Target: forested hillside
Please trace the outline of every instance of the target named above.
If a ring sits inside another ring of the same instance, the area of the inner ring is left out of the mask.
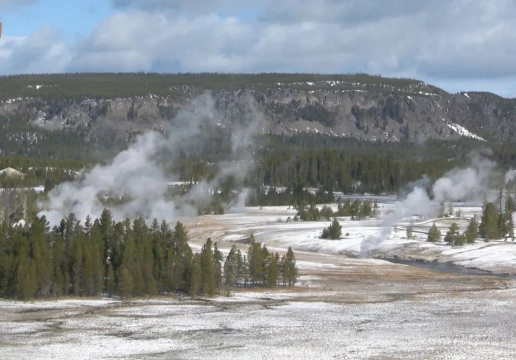
[[[492,143],[508,142],[516,137],[516,101],[487,93],[469,93],[451,94],[418,80],[389,78],[361,74],[337,75],[291,74],[76,74],[8,76],[0,77],[0,155],[26,155],[45,158],[106,159],[126,147],[137,135],[149,129],[159,131],[174,127],[173,118],[199,95],[209,92],[213,100],[213,108],[209,110],[217,115],[219,127],[229,129],[249,118],[259,118],[263,123],[262,133],[289,136],[304,134],[324,134],[336,138],[345,138],[398,143],[409,142],[422,143],[430,139],[448,140],[469,139]]]

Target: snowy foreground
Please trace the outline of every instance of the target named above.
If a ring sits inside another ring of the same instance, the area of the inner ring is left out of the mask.
[[[248,293],[238,299],[201,302],[181,302],[173,300],[149,300],[124,303],[104,300],[44,302],[26,305],[5,302],[0,304],[0,355],[2,359],[244,359],[275,359],[288,357],[300,359],[515,359],[514,324],[516,320],[516,289],[504,290],[466,293],[451,296],[445,293],[415,296],[409,298],[399,297],[385,302],[341,303],[318,300],[306,301],[273,294]]]
[[[288,357],[294,359],[515,359],[516,279],[491,276],[470,276],[432,271],[371,258],[349,258],[342,253],[359,253],[363,240],[384,232],[382,220],[353,221],[341,218],[344,236],[338,241],[318,239],[327,222],[286,222],[296,212],[285,207],[249,208],[243,213],[184,220],[190,235],[192,249],[197,250],[208,236],[217,242],[224,253],[235,243],[244,251],[248,245],[240,242],[252,233],[272,251],[284,252],[289,245],[295,249],[301,276],[296,287],[271,290],[238,289],[229,297],[195,299],[168,297],[124,300],[108,299],[72,299],[28,302],[0,301],[0,359],[280,359]],[[403,218],[370,255],[423,258],[490,270],[516,273],[516,246],[511,242],[479,243],[458,248],[442,244],[427,244],[425,233],[434,221],[414,220],[416,240],[406,240],[404,227],[411,221]],[[463,219],[434,220],[443,233],[453,220],[464,230],[469,217],[481,210],[478,206],[462,207]],[[386,201],[380,205],[383,216],[393,204]]]

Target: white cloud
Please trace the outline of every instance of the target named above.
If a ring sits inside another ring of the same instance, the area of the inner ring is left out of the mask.
[[[516,31],[512,25],[516,12],[516,2],[510,0],[486,1],[464,0],[437,0],[426,2],[407,0],[318,0],[264,0],[259,8],[252,1],[216,0],[167,1],[163,0],[113,0],[119,11],[106,19],[87,37],[75,44],[65,44],[60,40],[38,40],[36,34],[23,41],[15,39],[0,44],[0,72],[25,72],[39,68],[52,71],[51,63],[55,61],[55,71],[141,71],[185,72],[212,71],[238,72],[278,71],[331,73],[336,72],[368,72],[391,76],[407,76],[420,78],[437,84],[452,81],[454,85],[493,82],[495,78],[502,84],[505,78],[516,77],[516,53],[510,45],[516,42]],[[505,84],[504,92],[514,94],[514,86]],[[256,8],[242,16],[241,11]],[[61,50],[64,56],[56,55]],[[232,12],[227,10],[236,5]]]
[[[51,27],[44,27],[27,37],[7,37],[3,38],[0,48],[0,71],[6,74],[13,73],[34,73],[57,72],[63,72],[69,64],[69,60],[68,45],[61,41],[62,37],[62,33]]]

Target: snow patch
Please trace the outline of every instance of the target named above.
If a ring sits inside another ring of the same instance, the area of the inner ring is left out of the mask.
[[[460,125],[450,122],[447,121],[443,119],[447,126],[457,133],[462,136],[468,137],[483,141],[487,141],[486,140],[479,136],[471,132],[465,128]]]

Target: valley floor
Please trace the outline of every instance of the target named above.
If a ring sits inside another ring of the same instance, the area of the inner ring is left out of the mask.
[[[253,233],[273,251],[284,252],[289,245],[294,248],[301,276],[296,287],[270,290],[236,289],[230,297],[187,299],[172,297],[127,300],[103,299],[69,299],[23,303],[10,301],[0,301],[0,359],[278,359],[287,357],[304,359],[516,359],[515,325],[516,321],[516,280],[494,276],[470,276],[432,271],[370,258],[350,258],[340,253],[360,251],[360,242],[368,235],[378,232],[381,222],[372,220],[362,222],[342,221],[344,237],[341,241],[321,240],[317,237],[328,222],[315,223],[285,222],[293,212],[285,207],[259,209],[251,208],[244,213],[200,218],[185,224],[190,234],[192,248],[197,249],[209,235],[225,253],[235,242]],[[395,254],[460,261],[490,270],[501,269],[508,272],[514,269],[514,245],[510,243],[480,243],[459,248],[403,238],[401,229],[381,244],[375,255]],[[429,223],[417,225],[423,233]],[[244,251],[249,245],[237,243]],[[440,225],[444,227],[449,220],[441,220]],[[479,209],[470,208],[468,215]]]

